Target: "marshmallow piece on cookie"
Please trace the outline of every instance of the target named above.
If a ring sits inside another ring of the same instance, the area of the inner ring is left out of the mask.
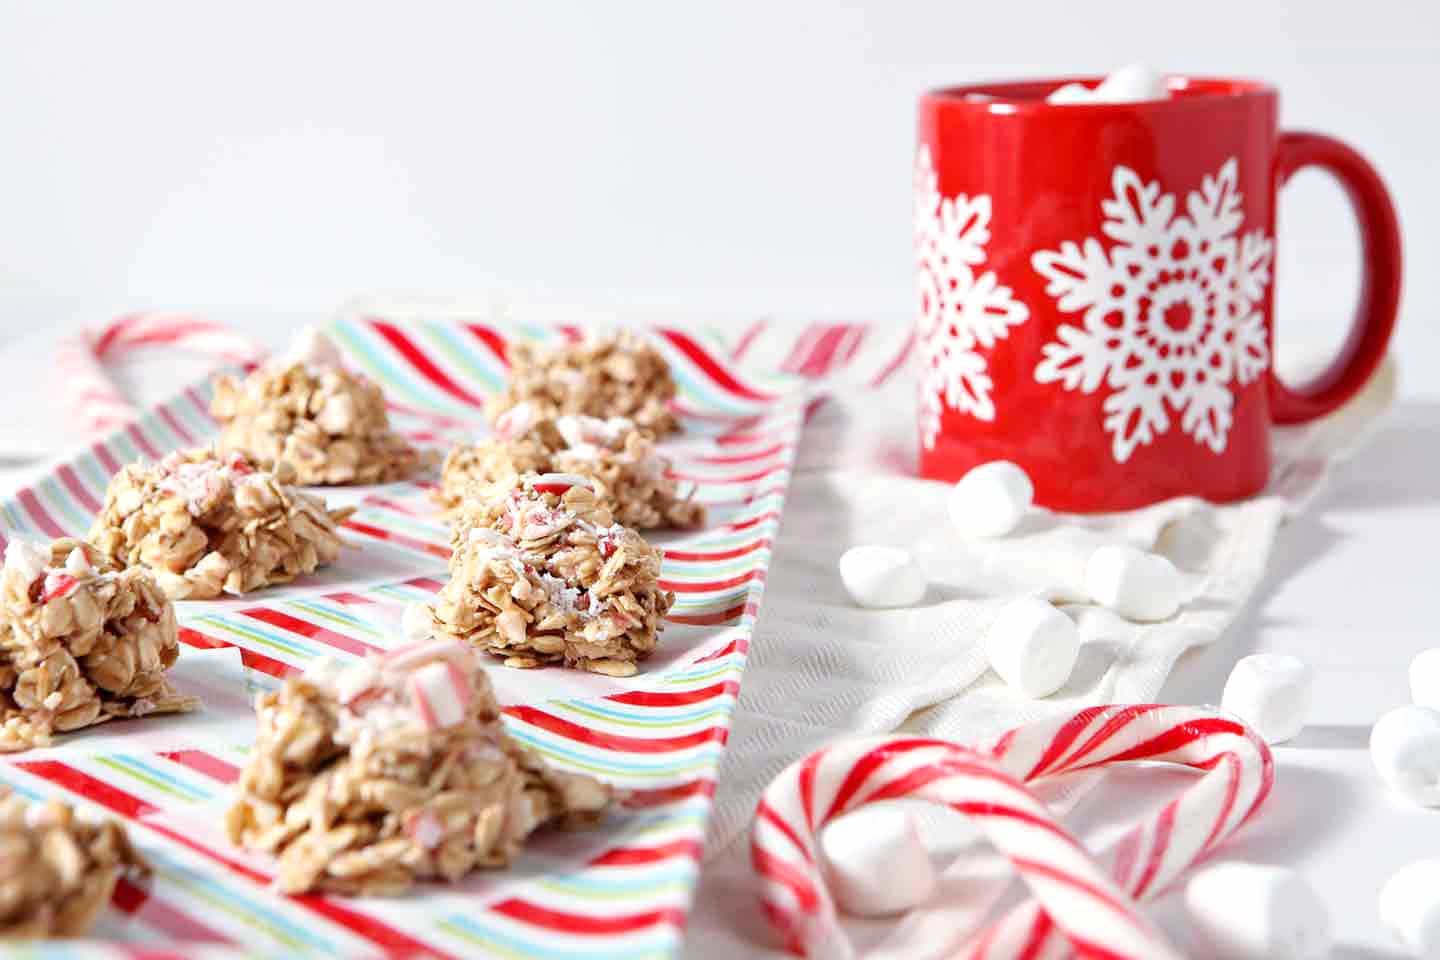
[[[1378,909],[1382,923],[1401,941],[1410,955],[1425,960],[1440,960],[1440,858],[1431,858],[1410,863],[1391,876],[1382,887],[1378,899]]]
[[[991,666],[1006,684],[1028,697],[1037,698],[1049,696],[1065,685],[1074,669],[1080,646],[1078,630],[1071,618],[1043,599],[1026,596],[1007,604],[991,624],[985,636],[985,647]]]
[[[1274,744],[1293,739],[1303,728],[1309,711],[1314,671],[1298,657],[1275,654],[1260,654],[1244,657],[1235,664],[1225,685],[1221,702],[1222,709],[1238,716],[1254,728],[1267,743]]]
[[[1033,483],[1021,467],[1008,461],[993,461],[973,468],[960,479],[950,493],[947,508],[952,523],[960,534],[968,538],[989,538],[1005,536],[1014,530],[1031,507],[1034,497]]]
[[[1205,949],[1201,955],[1219,960],[1317,960],[1329,955],[1331,940],[1328,912],[1310,885],[1296,871],[1287,868],[1226,861],[1205,867],[1192,876],[1184,891],[1184,904],[1192,931]]]
[[[1429,807],[1440,806],[1440,710],[1418,705],[1407,705],[1392,710],[1381,717],[1372,728],[1369,747],[1372,761],[1383,780],[1391,787],[1415,803]]]
[[[843,911],[857,917],[881,916],[910,909],[926,901],[936,886],[936,873],[921,840],[913,814],[895,807],[875,806],[860,809],[834,820],[823,829],[820,836],[820,847],[830,890]]]
[[[331,339],[318,328],[312,325],[308,325],[299,330],[282,360],[285,364],[320,368],[341,366],[342,360],[339,350]]]
[[[1181,578],[1179,572],[1167,558],[1127,545],[1107,545],[1094,550],[1086,564],[1085,575],[1086,591],[1095,602],[1130,620],[1144,622],[1163,621],[1175,615],[1181,604]]]
[[[847,550],[839,559],[839,572],[846,591],[858,606],[874,609],[912,606],[923,599],[927,586],[926,578],[912,554],[900,548],[870,545],[862,545]]]
[[[1413,703],[1433,708],[1440,709],[1440,647],[1427,649],[1418,654],[1411,662],[1408,673],[1409,682]]]

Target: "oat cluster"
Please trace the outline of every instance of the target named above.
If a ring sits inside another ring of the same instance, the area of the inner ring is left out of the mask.
[[[492,399],[487,408],[492,423],[519,403],[531,403],[537,416],[548,419],[567,413],[603,418],[615,416],[629,418],[650,436],[659,439],[680,431],[680,423],[669,406],[677,390],[664,357],[655,348],[633,332],[623,331],[611,335],[553,347],[518,342],[509,346],[510,375],[506,390]]]
[[[674,596],[658,585],[662,555],[633,530],[617,524],[583,477],[550,474],[517,478],[472,503],[453,531],[449,579],[433,606],[433,628],[437,634],[461,640],[503,658],[506,666],[526,668],[553,663],[618,677],[634,675],[637,662],[652,653]]]
[[[224,453],[239,452],[261,468],[270,469],[283,462],[293,467],[296,482],[311,485],[371,484],[407,479],[423,465],[420,453],[390,427],[383,394],[378,384],[338,366],[282,362],[257,368],[242,381],[230,376],[218,378],[210,411],[222,426],[217,446]]]
[[[507,866],[533,831],[545,825],[584,826],[597,822],[612,799],[608,788],[588,777],[555,770],[506,736],[489,679],[468,647],[446,640],[430,640],[342,668],[325,660],[257,699],[258,735],[238,783],[238,799],[226,816],[232,842],[279,857],[279,885],[285,892],[324,891],[348,895],[391,895],[429,877],[453,882],[476,868]]]
[[[81,819],[69,805],[54,801],[32,805],[6,790],[0,802],[0,939],[31,939],[84,936],[109,902],[121,874],[147,874],[151,868],[131,844],[124,826],[112,819],[92,823]]]
[[[117,566],[148,568],[165,594],[173,599],[211,599],[225,593],[242,594],[273,584],[285,583],[334,561],[342,545],[336,527],[352,510],[327,510],[321,499],[294,486],[296,475],[286,460],[272,470],[258,470],[245,456],[235,453],[222,455],[206,447],[170,454],[154,465],[129,464],[111,479],[103,507],[87,538]]]
[[[77,730],[113,719],[195,710],[199,700],[174,691],[165,674],[179,656],[174,608],[146,569],[119,570],[92,547],[69,538],[46,546],[18,539],[7,544],[0,585],[0,752],[49,745],[53,733]]]
[[[537,419],[532,404],[523,403],[507,411],[497,424],[496,435],[473,445],[459,445],[450,452],[444,464],[438,498],[454,518],[462,513],[467,500],[486,497],[490,488],[526,474],[557,472],[582,476],[592,481],[596,501],[611,513],[617,523],[638,529],[668,528],[693,529],[705,524],[705,507],[682,493],[669,473],[670,462],[656,451],[654,442],[628,418],[614,417],[603,419],[581,415],[563,415],[553,419]]]

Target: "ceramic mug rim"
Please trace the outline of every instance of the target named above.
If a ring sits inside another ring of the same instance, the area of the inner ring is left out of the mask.
[[[1044,99],[1050,92],[1068,83],[1084,83],[1092,87],[1104,79],[1104,75],[1086,75],[981,81],[931,89],[921,95],[921,103],[930,107],[986,113],[997,116],[1049,113],[1080,114],[1182,111],[1239,100],[1276,98],[1279,92],[1274,85],[1262,80],[1238,77],[1176,73],[1164,75],[1166,86],[1174,95],[1167,99],[1118,103],[1049,104]]]

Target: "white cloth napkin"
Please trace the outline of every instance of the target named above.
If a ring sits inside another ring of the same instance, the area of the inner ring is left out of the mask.
[[[776,946],[754,905],[746,838],[755,805],[765,786],[788,764],[838,737],[903,730],[970,743],[1047,714],[1105,702],[1144,702],[1154,699],[1184,651],[1214,641],[1235,618],[1260,581],[1282,518],[1310,500],[1332,466],[1358,446],[1394,398],[1395,372],[1389,363],[1362,394],[1326,421],[1276,432],[1271,490],[1261,497],[1228,506],[1179,499],[1129,513],[1081,517],[1046,514],[1030,519],[1013,538],[967,543],[950,530],[943,507],[949,486],[908,477],[914,457],[912,389],[905,376],[880,391],[832,383],[832,400],[806,429],[719,780],[700,889],[695,900],[685,956],[699,959],[769,954]],[[1179,617],[1161,624],[1135,625],[1093,605],[1065,605],[1080,626],[1084,647],[1072,681],[1054,697],[1032,701],[1013,693],[989,670],[979,641],[995,610],[1021,592],[1057,593],[1053,569],[1059,540],[1097,535],[1162,552],[1188,576],[1192,596]],[[859,610],[848,602],[835,572],[839,554],[858,542],[899,545],[915,551],[932,583],[925,601],[913,610]],[[939,956],[945,945],[920,909],[870,944],[869,956]],[[955,902],[941,900],[929,919],[954,916]]]

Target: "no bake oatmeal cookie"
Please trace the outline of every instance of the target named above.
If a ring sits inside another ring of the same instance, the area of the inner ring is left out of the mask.
[[[165,594],[173,599],[212,599],[224,593],[243,594],[268,585],[288,582],[335,560],[342,546],[336,525],[352,512],[351,508],[328,510],[321,499],[294,486],[296,474],[284,460],[271,471],[259,469],[240,453],[222,455],[206,447],[168,455],[155,465],[130,464],[111,479],[103,508],[87,538],[116,565],[147,567]]]
[[[279,885],[284,892],[325,891],[350,895],[394,895],[427,878],[456,881],[474,868],[506,866],[534,831],[545,825],[586,826],[597,822],[611,801],[611,789],[590,777],[554,769],[506,736],[490,681],[469,647],[444,639],[424,641],[344,668],[324,660],[257,700],[258,736],[237,785],[239,797],[226,816],[232,842],[279,857]]]
[[[242,380],[228,376],[217,379],[210,411],[223,427],[216,445],[222,453],[239,452],[265,470],[285,461],[294,469],[296,483],[312,485],[370,484],[407,479],[424,464],[422,454],[391,429],[382,391],[376,383],[343,367],[337,350],[320,332],[311,330],[303,331],[289,355],[258,368]]]
[[[436,497],[454,515],[461,511],[467,498],[485,495],[486,487],[529,473],[559,472],[584,476],[593,482],[596,501],[611,512],[616,522],[637,529],[670,528],[693,529],[704,525],[705,507],[682,493],[669,472],[670,462],[657,452],[654,442],[626,417],[603,418],[567,414],[551,419],[538,419],[531,404],[525,402],[508,410],[497,422],[495,437],[474,444],[457,446],[447,457]]]
[[[84,936],[109,902],[121,875],[150,873],[150,866],[131,844],[124,826],[112,818],[94,822],[78,817],[70,805],[55,801],[32,804],[0,787],[0,925],[0,939],[29,939]]]
[[[655,348],[633,332],[623,331],[573,344],[546,346],[519,341],[509,346],[510,376],[506,391],[492,398],[487,408],[492,424],[510,408],[529,402],[537,416],[546,419],[565,414],[577,414],[600,418],[627,417],[653,438],[660,439],[680,431],[680,423],[669,406],[677,390],[664,357]]]
[[[93,548],[70,538],[47,544],[18,539],[6,544],[0,589],[0,752],[49,745],[53,733],[72,731],[114,719],[195,710],[200,701],[174,691],[165,674],[178,657],[177,629],[173,606],[147,570],[115,568]]]
[[[503,658],[510,667],[534,667],[554,663],[618,677],[636,674],[638,661],[652,654],[674,595],[658,586],[662,554],[633,530],[615,523],[611,512],[598,502],[589,481],[582,477],[552,474],[527,476],[493,487],[469,508],[453,530],[449,580],[432,607],[435,633],[464,641]]]

